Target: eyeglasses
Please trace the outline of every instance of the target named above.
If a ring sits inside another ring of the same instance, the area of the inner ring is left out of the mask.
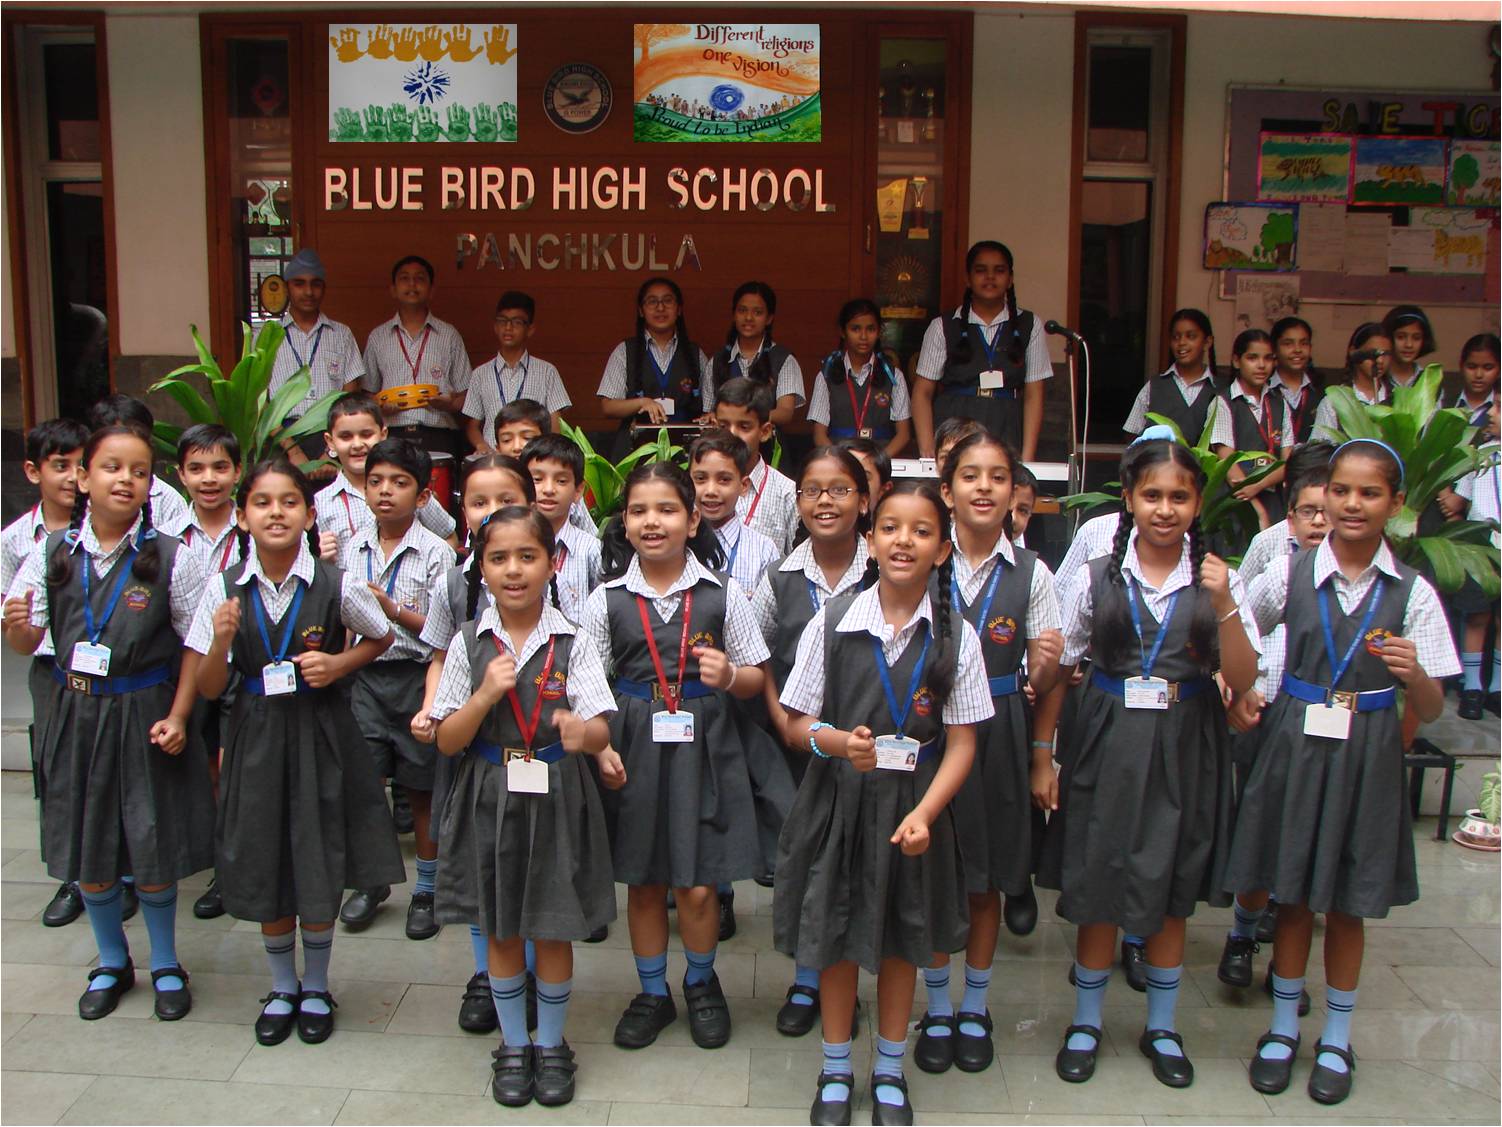
[[[526,318],[504,317],[495,317],[495,324],[505,328],[524,328],[530,325],[530,320]]]
[[[1306,505],[1295,507],[1294,512],[1298,519],[1305,522],[1312,522],[1318,519],[1324,518],[1326,514],[1326,510],[1321,507]]]
[[[668,308],[675,307],[678,303],[676,298],[672,296],[654,296],[645,297],[641,303],[643,307],[650,308]]]
[[[795,495],[801,499],[816,501],[827,492],[833,500],[842,500],[857,491],[855,487],[847,484],[838,483],[825,487],[800,487],[795,490]]]

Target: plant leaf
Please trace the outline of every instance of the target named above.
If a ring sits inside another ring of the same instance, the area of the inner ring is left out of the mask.
[[[175,424],[162,421],[155,421],[153,431],[153,440],[155,447],[166,459],[175,461],[177,454],[177,445],[184,428]]]
[[[196,325],[190,324],[190,331],[201,366],[211,370],[204,373],[212,378],[220,378],[220,370],[217,360],[201,337]]]
[[[171,396],[182,408],[193,423],[209,423],[217,421],[216,413],[205,401],[196,388],[182,380],[174,379],[164,379],[152,389],[159,390]]]

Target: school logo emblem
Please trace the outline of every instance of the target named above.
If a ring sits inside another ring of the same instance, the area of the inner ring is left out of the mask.
[[[1372,656],[1380,658],[1382,654],[1382,647],[1387,639],[1394,637],[1392,632],[1384,628],[1377,627],[1371,629],[1363,636],[1366,650]]]
[[[688,640],[688,644],[690,648],[699,646],[703,646],[713,648],[717,648],[717,644],[713,633],[708,631],[701,631],[691,634]]]
[[[300,632],[303,648],[309,651],[320,651],[325,641],[326,631],[324,625],[315,625],[306,628]]]
[[[920,716],[929,716],[932,711],[934,701],[931,693],[925,685],[915,692],[912,698],[913,711]]]
[[[342,370],[342,360],[335,358],[330,358],[326,360],[326,368],[328,373],[331,377],[339,374]]]
[[[891,395],[884,391],[877,391],[873,397],[875,405],[880,408],[886,408],[890,406],[892,399]]]
[[[558,700],[564,698],[566,691],[566,673],[558,670],[553,670],[544,684],[540,675],[534,679],[534,683],[539,685],[539,694],[543,700]]]
[[[149,588],[138,586],[132,586],[125,591],[123,598],[126,608],[132,611],[143,611],[149,606],[151,599],[151,592]]]
[[[1017,622],[1009,616],[1001,615],[989,620],[987,624],[987,633],[991,641],[1000,646],[1008,645],[1015,639],[1017,631]]]

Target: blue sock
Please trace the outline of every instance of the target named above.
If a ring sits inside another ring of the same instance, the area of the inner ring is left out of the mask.
[[[1494,654],[1491,669],[1488,691],[1495,693],[1502,689],[1502,641],[1499,641],[1498,648],[1494,650]]]
[[[515,1047],[530,1044],[526,1024],[526,973],[522,972],[503,980],[491,975],[490,982],[491,994],[501,1028],[503,1044]],[[541,999],[539,990],[539,1022],[541,1018]]]
[[[642,993],[659,996],[668,996],[669,992],[666,983],[667,954],[664,952],[656,956],[634,956]]]
[[[1460,655],[1462,667],[1462,689],[1466,691],[1482,691],[1481,669],[1483,662],[1483,655],[1478,652],[1464,652]]]
[[[1147,1029],[1176,1032],[1175,1023],[1175,1011],[1181,982],[1182,966],[1167,968],[1156,967],[1149,964],[1146,968],[1148,1013]],[[1154,1048],[1166,1055],[1182,1056],[1182,1050],[1173,1042],[1164,1037],[1153,1041]]]
[[[853,1079],[851,1060],[852,1042],[848,1040],[841,1043],[822,1042],[823,1058],[822,1073],[832,1076],[848,1076]],[[821,1098],[828,1101],[841,1101],[849,1099],[851,1092],[850,1085],[845,1083],[826,1083],[821,1091]]]
[[[413,887],[413,894],[434,893],[438,863],[436,858],[426,859],[419,857],[415,861],[417,879]]]
[[[712,947],[708,952],[701,953],[690,950],[685,946],[684,951],[687,963],[687,969],[684,980],[684,988],[706,983],[713,977],[716,948]]]
[[[527,939],[524,943],[524,958],[527,971],[536,977],[537,955],[536,948],[534,942]]]
[[[965,986],[959,1009],[960,1013],[985,1014],[987,1010],[987,998],[992,972],[991,968],[980,969],[970,966],[967,961],[964,966]],[[986,1036],[986,1030],[979,1023],[966,1021],[960,1024],[959,1031],[966,1036],[975,1037]]]
[[[934,1016],[953,1016],[954,1010],[949,991],[950,979],[950,970],[947,962],[940,968],[926,967],[921,970],[927,994],[927,1013]],[[936,1027],[929,1030],[931,1036],[948,1036],[948,1030]]]
[[[1324,1044],[1348,1050],[1352,1017],[1357,995],[1356,989],[1345,991],[1326,985],[1326,1022],[1319,1040]],[[1320,1052],[1317,1058],[1317,1063],[1338,1072],[1348,1071],[1345,1062],[1333,1053]]]
[[[820,979],[819,970],[795,963],[795,970],[794,985],[817,991],[819,987]],[[791,995],[790,1000],[793,1004],[809,1006],[814,1004],[814,1000],[804,993],[796,993]]]
[[[489,942],[483,930],[477,925],[470,925],[470,935],[475,966],[475,972],[488,974]]]
[[[1145,938],[1141,936],[1129,934],[1123,934],[1123,942],[1132,946],[1145,947]]]
[[[873,1067],[874,1079],[874,1094],[877,1100],[887,1105],[901,1105],[905,1098],[902,1092],[893,1086],[881,1084],[880,1077],[892,1077],[901,1078],[903,1074],[902,1066],[906,1048],[906,1041],[889,1041],[878,1035],[876,1039],[877,1052]]]
[[[1304,978],[1289,979],[1281,978],[1274,972],[1272,976],[1273,992],[1273,1015],[1270,1027],[1270,1032],[1294,1039],[1298,1038],[1300,1032],[1298,1010],[1305,982]],[[1272,1060],[1287,1060],[1293,1052],[1285,1046],[1277,1043],[1268,1043],[1259,1052],[1258,1056]]]
[[[1230,931],[1230,936],[1245,939],[1255,939],[1257,929],[1266,909],[1250,909],[1244,907],[1238,896],[1233,903],[1233,925]]]
[[[175,882],[155,892],[137,891],[142,913],[150,941],[150,965],[152,972],[177,966],[178,961],[175,949],[175,921],[177,901],[177,887]],[[187,984],[174,974],[159,978],[154,988],[161,991],[181,990]]]
[[[274,936],[263,933],[263,941],[272,975],[272,991],[290,994],[296,997],[300,989],[296,971],[295,958],[296,937],[295,932],[290,931],[283,935]],[[280,999],[274,999],[265,1005],[263,1012],[276,1016],[291,1014],[293,1005]]]
[[[122,917],[122,903],[123,889],[118,883],[101,892],[80,891],[99,953],[98,966],[124,969],[130,958]],[[90,982],[90,990],[105,989],[114,985],[118,979],[110,975],[99,975]]]
[[[318,931],[313,931],[304,926],[300,931],[304,957],[303,990],[328,993],[329,987],[328,976],[335,930],[331,927]],[[328,1014],[329,1006],[321,999],[305,999],[299,1005],[301,1011],[312,1014]]]
[[[1109,968],[1098,970],[1088,969],[1076,961],[1074,968],[1076,988],[1075,1010],[1071,1024],[1101,1028],[1104,997],[1111,972]],[[1073,1050],[1090,1050],[1097,1047],[1098,1039],[1088,1034],[1076,1033],[1067,1038],[1066,1047]]]
[[[554,1047],[561,1045],[572,984],[571,978],[560,983],[548,983],[538,978],[536,985],[537,1007],[537,1027],[534,1043],[539,1046]]]

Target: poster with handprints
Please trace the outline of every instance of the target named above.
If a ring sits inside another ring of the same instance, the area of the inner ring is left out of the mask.
[[[1207,205],[1205,215],[1203,264],[1206,269],[1227,270],[1288,271],[1295,269],[1294,255],[1297,229],[1297,207],[1284,204],[1259,203],[1218,202]]]
[[[517,140],[517,24],[342,24],[329,26],[329,139],[341,142],[513,142]]]
[[[1355,148],[1355,166],[1351,200],[1353,204],[1370,206],[1439,205],[1444,204],[1448,141],[1444,138],[1383,136],[1357,136]]]
[[[1268,201],[1344,202],[1349,198],[1352,161],[1352,137],[1341,134],[1292,134],[1263,132],[1260,137],[1258,199]]]
[[[676,24],[638,24],[633,27],[634,135],[635,141],[821,141],[822,135],[820,88],[820,29],[818,24]]]
[[[1496,207],[1502,204],[1502,146],[1496,141],[1455,140],[1451,142],[1447,191],[1447,202],[1458,207]]]

